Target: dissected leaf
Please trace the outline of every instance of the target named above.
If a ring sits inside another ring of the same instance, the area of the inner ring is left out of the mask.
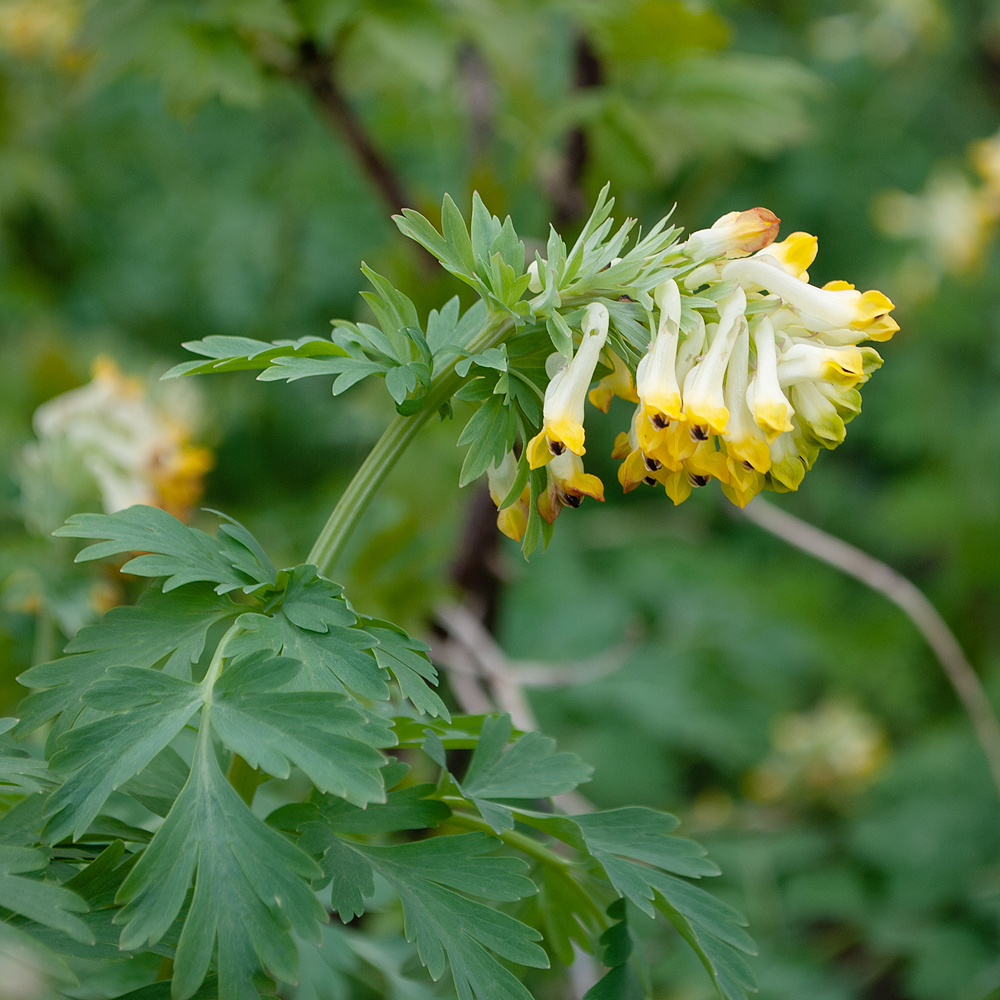
[[[210,722],[222,740],[250,764],[280,778],[287,778],[292,763],[300,767],[320,791],[333,793],[358,805],[386,800],[380,771],[385,760],[375,747],[392,745],[395,740],[389,728],[378,729],[342,696],[333,692],[279,691],[280,686],[300,669],[298,661],[274,658],[269,652],[254,654],[228,664],[214,687]]]
[[[112,791],[140,772],[182,729],[202,703],[205,691],[202,686],[148,668],[116,666],[107,669],[104,677],[85,693],[84,702],[90,707],[114,714],[69,730],[59,738],[57,751],[49,762],[53,769],[67,773],[66,781],[49,797],[46,810],[49,820],[45,834],[52,842],[71,835],[75,840],[84,833]]]
[[[326,916],[307,882],[321,872],[303,852],[257,819],[222,775],[205,726],[199,740],[189,779],[162,826],[118,892],[121,948],[136,949],[161,939],[181,910],[194,877],[195,887],[177,947],[172,993],[175,1000],[189,1000],[204,980],[217,949],[220,1000],[257,1000],[259,994],[252,978],[264,967],[287,982],[296,980],[297,954],[289,929],[309,940],[318,940],[317,926]]]
[[[472,895],[486,900],[513,901],[536,893],[536,886],[521,873],[527,869],[520,859],[482,856],[496,849],[497,842],[483,833],[465,834],[388,847],[372,847],[342,840],[323,822],[309,822],[304,825],[301,846],[315,853],[323,852],[323,866],[333,881],[332,896],[334,906],[345,920],[363,911],[365,897],[373,893],[375,872],[382,876],[398,893],[403,907],[407,940],[416,941],[420,958],[436,981],[450,965],[460,1000],[531,1000],[526,988],[490,952],[517,964],[546,969],[549,960],[536,942],[541,935],[517,920],[467,896]]]
[[[572,790],[590,778],[593,770],[576,755],[568,752],[556,752],[555,741],[536,732],[530,732],[521,736],[504,752],[513,731],[509,714],[484,720],[481,734],[467,772],[461,783],[462,792],[475,803],[483,816],[498,833],[515,825],[511,809],[492,800],[546,798]]]
[[[50,861],[45,851],[26,847],[0,846],[0,906],[46,926],[56,929],[85,944],[93,944],[94,936],[87,926],[77,915],[88,911],[87,903],[71,890],[37,878],[23,877],[28,873],[42,872]]]
[[[254,559],[241,558],[239,569],[231,555],[232,548],[202,531],[185,525],[167,512],[155,507],[136,505],[113,514],[78,514],[71,517],[64,526],[54,532],[56,536],[104,540],[82,549],[75,561],[88,561],[128,552],[138,553],[121,568],[123,572],[139,576],[166,577],[162,589],[166,592],[187,583],[206,581],[216,584],[215,590],[220,593],[271,580],[274,574]],[[230,543],[238,544],[236,539],[226,536]]]
[[[151,667],[163,660],[163,672],[189,679],[192,664],[201,657],[209,630],[212,626],[240,613],[242,608],[225,597],[215,594],[209,586],[200,583],[166,593],[154,588],[144,592],[136,606],[114,608],[96,625],[85,627],[67,644],[65,657],[29,669],[19,677],[19,682],[28,687],[49,689],[32,694],[21,704],[22,718],[17,732],[28,732],[60,713],[78,711],[82,693],[112,666]]]

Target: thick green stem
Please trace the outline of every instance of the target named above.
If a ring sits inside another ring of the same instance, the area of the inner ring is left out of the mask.
[[[317,566],[321,574],[329,576],[342,553],[351,534],[356,527],[377,490],[406,448],[423,426],[455,392],[463,380],[454,372],[458,357],[433,378],[422,410],[413,416],[396,416],[365,459],[338,502],[307,557],[307,563]],[[513,323],[511,319],[498,313],[488,317],[479,333],[465,347],[468,354],[478,353],[500,342]]]

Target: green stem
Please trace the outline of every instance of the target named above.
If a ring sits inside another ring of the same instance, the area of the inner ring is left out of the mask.
[[[376,492],[403,452],[424,425],[454,393],[464,380],[455,373],[456,357],[432,380],[422,411],[411,416],[396,416],[369,453],[336,505],[307,557],[307,562],[317,567],[321,574],[329,576],[341,555],[351,534],[356,527]],[[478,353],[500,342],[512,324],[512,319],[501,314],[492,314],[466,348],[468,354]]]
[[[454,812],[445,822],[450,825],[471,830],[482,831],[497,837],[506,845],[532,858],[551,869],[563,882],[589,912],[599,927],[606,929],[608,925],[607,916],[577,881],[573,874],[577,867],[572,860],[562,857],[532,838],[513,830],[504,831],[499,834],[481,817],[462,812]],[[448,801],[447,797],[442,801]]]
[[[489,823],[480,817],[467,813],[453,812],[446,822],[452,825],[460,826],[467,829],[487,832],[493,836],[497,836],[506,844],[544,864],[566,870],[573,868],[573,862],[569,859],[561,856],[532,838],[513,830],[504,831],[498,835]]]

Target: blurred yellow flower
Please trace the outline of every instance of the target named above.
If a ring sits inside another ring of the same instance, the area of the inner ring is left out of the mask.
[[[837,798],[860,791],[870,783],[887,761],[888,748],[884,732],[874,718],[848,702],[830,699],[823,702],[811,711],[783,716],[776,721],[772,729],[771,740],[773,749],[770,755],[747,775],[744,783],[747,796],[757,801],[770,803],[786,800],[807,800],[819,797]]]
[[[68,49],[76,32],[80,17],[80,8],[78,0],[0,0],[0,46],[22,57],[33,57],[41,55],[61,55]]]
[[[192,444],[194,415],[190,399],[176,396],[156,402],[149,399],[143,383],[137,378],[124,376],[112,360],[103,356],[94,362],[92,382],[51,399],[36,410],[33,422],[38,441],[24,449],[24,463],[37,476],[44,476],[46,461],[57,450],[69,450],[97,486],[105,512],[110,513],[139,503],[159,506],[184,520],[201,496],[204,477],[215,461],[210,449]]]

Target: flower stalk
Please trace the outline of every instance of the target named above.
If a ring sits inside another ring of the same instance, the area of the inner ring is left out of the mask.
[[[458,356],[433,378],[422,411],[410,416],[397,415],[383,433],[361,465],[334,508],[305,561],[317,567],[321,575],[330,576],[342,554],[350,536],[358,524],[378,489],[410,443],[432,415],[450,398],[462,380],[455,372]],[[512,325],[512,318],[496,313],[489,316],[481,329],[466,347],[467,354],[474,355],[500,343]]]

